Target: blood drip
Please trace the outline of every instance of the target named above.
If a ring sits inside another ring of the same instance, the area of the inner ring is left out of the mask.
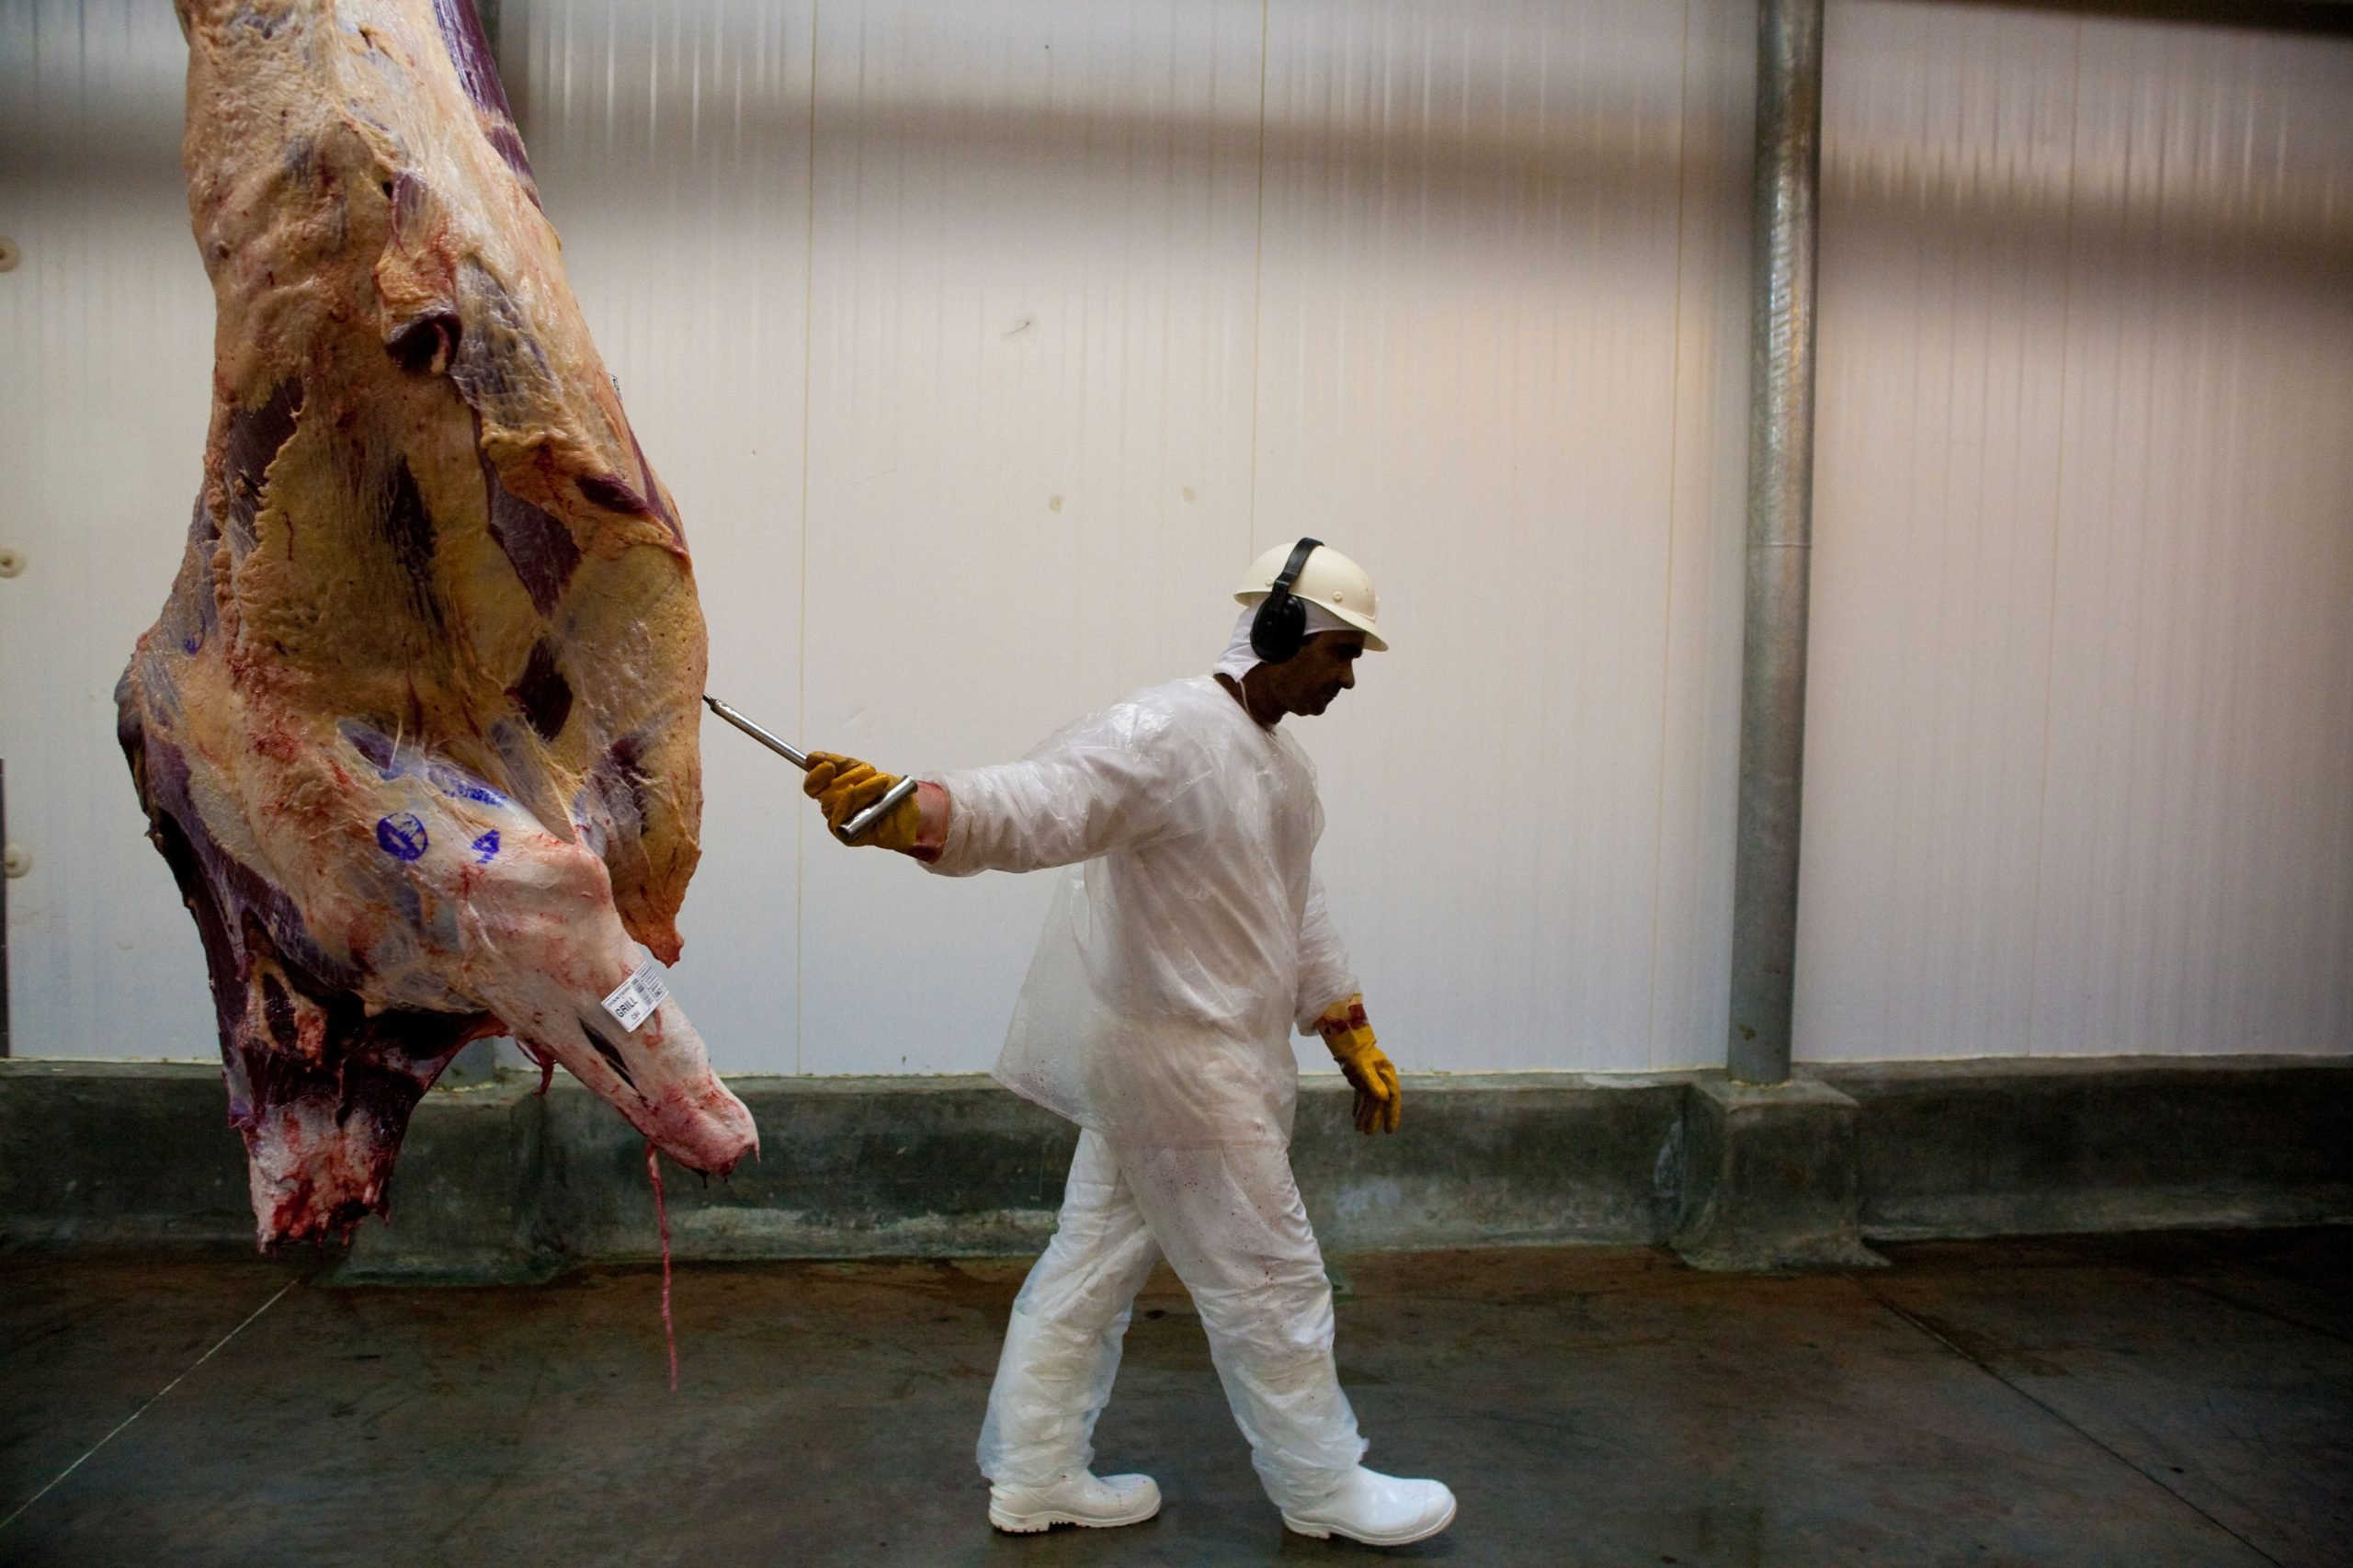
[[[661,1311],[668,1356],[670,1389],[676,1392],[678,1381],[677,1356],[671,1304],[671,1271],[670,1237],[657,1149],[649,1139],[646,1145],[647,1164],[656,1204],[662,1256]]]

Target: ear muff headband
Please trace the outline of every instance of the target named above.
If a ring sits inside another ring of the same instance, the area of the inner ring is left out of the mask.
[[[1251,625],[1251,649],[1264,662],[1281,665],[1297,655],[1305,639],[1306,611],[1304,603],[1290,593],[1313,551],[1323,545],[1321,540],[1302,537],[1275,578],[1266,597],[1260,602]]]

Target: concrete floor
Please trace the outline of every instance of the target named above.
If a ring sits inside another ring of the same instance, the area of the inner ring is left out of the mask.
[[[595,1267],[536,1289],[344,1290],[319,1284],[320,1260],[0,1258],[0,1509],[11,1512],[82,1461],[0,1530],[0,1563],[1224,1563],[1435,1558],[1476,1564],[2353,1563],[2353,1230],[1910,1244],[1872,1276],[1703,1277],[1648,1250],[1580,1250],[1367,1256],[1341,1260],[1340,1366],[1382,1469],[1449,1480],[1462,1512],[1448,1537],[1394,1554],[1288,1537],[1258,1493],[1182,1295],[1158,1287],[1142,1304],[1116,1397],[1098,1435],[1103,1467],[1155,1473],[1169,1501],[1158,1521],[1120,1531],[995,1537],[969,1458],[1019,1263],[799,1264],[681,1268],[675,1283],[682,1384],[665,1389],[654,1270]]]

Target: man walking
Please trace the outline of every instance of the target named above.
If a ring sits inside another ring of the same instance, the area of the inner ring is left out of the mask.
[[[1065,728],[1018,762],[928,779],[859,841],[903,851],[944,875],[1061,869],[1051,909],[995,1072],[1001,1082],[1082,1126],[1055,1235],[1017,1298],[978,1449],[995,1527],[1009,1531],[1136,1523],[1158,1512],[1159,1490],[1148,1476],[1092,1476],[1092,1432],[1111,1390],[1133,1299],[1162,1256],[1196,1301],[1223,1386],[1264,1485],[1292,1531],[1392,1546],[1427,1539],[1451,1524],[1456,1501],[1441,1483],[1384,1477],[1358,1463],[1367,1448],[1334,1370],[1332,1294],[1288,1158],[1297,1086],[1291,1026],[1321,1034],[1355,1089],[1358,1130],[1394,1131],[1402,1106],[1396,1072],[1376,1043],[1311,861],[1324,822],[1311,762],[1280,722],[1321,713],[1353,684],[1360,654],[1383,650],[1371,581],[1353,561],[1312,539],[1261,556],[1236,597],[1245,607],[1216,673],[1145,689]],[[836,828],[899,781],[853,759],[816,753],[804,785]]]

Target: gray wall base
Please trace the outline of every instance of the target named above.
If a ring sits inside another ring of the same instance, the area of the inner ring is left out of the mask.
[[[1860,1112],[1857,1157],[1864,1234],[1888,1240],[2106,1231],[2284,1225],[2345,1221],[2353,1210],[2353,1056],[1987,1060],[1825,1065],[1812,1071],[1857,1100]]]
[[[916,1079],[752,1077],[731,1082],[760,1127],[762,1152],[722,1182],[663,1164],[673,1257],[688,1261],[796,1257],[1002,1256],[1039,1251],[1051,1234],[1078,1131],[978,1075]],[[1667,1220],[1651,1179],[1651,1158],[1682,1114],[1682,1081],[1605,1082],[1529,1074],[1409,1080],[1410,1135],[1365,1140],[1353,1131],[1344,1086],[1313,1082],[1303,1089],[1292,1157],[1319,1235],[1333,1251],[1658,1239]],[[494,1086],[428,1095],[403,1154],[390,1219],[364,1222],[338,1282],[528,1278],[571,1259],[654,1257],[660,1230],[642,1138],[578,1085],[561,1079],[543,1099],[511,1074]],[[539,1152],[537,1183],[519,1157],[508,1172],[483,1147],[498,1139]]]
[[[361,1223],[330,1279],[333,1283],[506,1283],[551,1277],[564,1264],[563,1249],[546,1215],[545,1117],[533,1085],[517,1074],[474,1086],[426,1095],[415,1108],[393,1180],[391,1223],[377,1218]]]
[[[1715,1074],[1409,1075],[1402,1132],[1366,1140],[1351,1129],[1346,1086],[1325,1077],[1303,1085],[1292,1159],[1313,1221],[1330,1251],[1564,1244],[1672,1244],[1697,1267],[1867,1267],[1869,1239],[2353,1221],[2353,1057],[1916,1063],[1824,1066],[1781,1088],[1744,1089]],[[674,1255],[683,1259],[1004,1255],[1035,1251],[1050,1234],[1076,1130],[978,1076],[853,1079],[747,1077],[730,1081],[759,1122],[764,1153],[722,1183],[665,1165]],[[361,1225],[334,1277],[344,1281],[487,1282],[538,1278],[579,1260],[653,1257],[659,1245],[643,1142],[618,1115],[565,1078],[541,1097],[532,1077],[508,1072],[474,1087],[434,1090],[418,1108],[392,1187],[391,1217]],[[228,1127],[219,1069],[200,1063],[0,1060],[0,1247],[253,1246],[244,1149]]]
[[[1799,1077],[1768,1086],[1742,1085],[1712,1074],[1697,1078],[1686,1101],[1682,1129],[1680,1215],[1670,1244],[1694,1267],[1717,1271],[1867,1268],[1885,1266],[1861,1241],[1857,1176],[1859,1103],[1828,1085]]]
[[[194,1062],[0,1059],[0,1243],[40,1246],[253,1245],[255,1227],[244,1144],[226,1121],[226,1093],[219,1066]]]

